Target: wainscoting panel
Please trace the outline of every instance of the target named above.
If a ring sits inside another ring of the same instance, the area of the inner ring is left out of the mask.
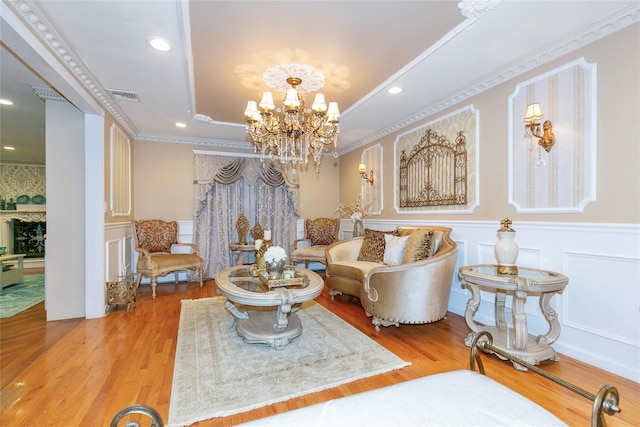
[[[633,315],[640,297],[640,286],[630,287],[626,286],[626,282],[636,280],[638,273],[638,261],[624,258],[581,253],[565,253],[565,261],[569,273],[576,283],[589,283],[598,287],[592,290],[599,293],[601,298],[591,299],[571,288],[566,289],[563,310],[563,323],[573,328],[639,347],[640,347],[640,324]],[[626,278],[622,282],[612,277],[612,272],[619,278]],[[629,325],[629,328],[618,328],[618,325]]]
[[[134,233],[132,224],[128,222],[122,223],[113,223],[105,224],[105,263],[104,267],[105,275],[105,282],[117,280],[119,276],[126,275],[135,272],[135,265],[133,259],[134,246],[135,242]]]

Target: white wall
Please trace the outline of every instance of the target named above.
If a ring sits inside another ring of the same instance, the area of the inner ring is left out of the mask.
[[[84,114],[68,103],[56,101],[46,101],[46,128],[47,234],[45,256],[45,307],[48,320],[85,317],[85,240],[84,153]]]

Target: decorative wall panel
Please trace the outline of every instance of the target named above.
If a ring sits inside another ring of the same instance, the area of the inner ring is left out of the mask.
[[[394,165],[395,208],[398,213],[471,213],[478,204],[477,150],[478,138],[478,113],[473,106],[468,106],[449,115],[402,134],[395,140]]]
[[[383,148],[380,144],[377,144],[364,150],[361,157],[361,163],[364,163],[369,171],[373,170],[374,174],[374,181],[373,185],[361,178],[361,194],[364,206],[370,202],[373,201],[370,215],[379,215],[382,213],[383,201],[383,194],[382,190],[383,178],[383,168],[382,164]]]
[[[111,213],[113,217],[122,217],[131,215],[131,186],[132,182],[131,177],[131,143],[129,138],[116,126],[112,124],[111,131],[111,146],[110,195]]]
[[[596,65],[587,63],[581,58],[518,85],[509,99],[509,202],[521,213],[566,213],[583,212],[585,205],[596,200]],[[539,146],[536,138],[524,136],[524,118],[527,105],[538,102],[545,120],[551,120],[555,143],[548,153]]]

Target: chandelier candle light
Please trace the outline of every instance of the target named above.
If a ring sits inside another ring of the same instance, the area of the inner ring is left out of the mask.
[[[282,115],[276,114],[276,109],[271,92],[265,91],[259,104],[260,112],[255,101],[249,101],[244,114],[247,125],[247,130],[254,143],[254,150],[261,153],[261,163],[268,156],[272,159],[279,155],[280,163],[295,170],[301,164],[307,165],[309,154],[314,159],[316,173],[318,172],[325,146],[333,145],[333,156],[337,159],[337,142],[339,131],[339,119],[340,115],[337,102],[330,102],[328,108],[323,94],[317,93],[310,110],[305,109],[304,101],[297,89],[303,80],[298,77],[289,77],[285,80],[291,87],[287,92]]]

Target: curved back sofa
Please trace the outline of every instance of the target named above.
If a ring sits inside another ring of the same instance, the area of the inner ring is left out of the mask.
[[[392,265],[388,265],[383,262],[363,259],[361,252],[364,240],[370,230],[365,230],[365,236],[348,239],[336,242],[326,248],[327,265],[325,282],[332,298],[336,295],[345,294],[358,297],[367,315],[371,317],[377,332],[383,326],[435,322],[446,316],[457,255],[457,246],[450,237],[451,227],[423,226],[421,227],[399,227],[391,233],[397,236],[406,236],[418,232],[424,235],[426,230],[433,231],[433,243],[436,252],[421,260]]]

